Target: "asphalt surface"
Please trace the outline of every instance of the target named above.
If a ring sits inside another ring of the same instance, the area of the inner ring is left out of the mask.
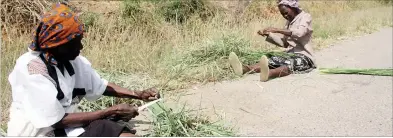
[[[392,136],[392,77],[352,75],[324,75],[315,71],[308,74],[291,75],[283,78],[276,79],[266,82],[259,82],[257,74],[248,75],[238,80],[229,81],[198,86],[189,91],[189,95],[182,96],[179,102],[186,102],[190,107],[197,108],[201,108],[205,114],[215,119],[222,119],[230,125],[235,127],[239,135],[244,136]],[[392,68],[392,28],[386,28],[376,33],[343,41],[331,47],[320,51],[315,54],[319,67],[331,68],[335,67],[358,68]]]

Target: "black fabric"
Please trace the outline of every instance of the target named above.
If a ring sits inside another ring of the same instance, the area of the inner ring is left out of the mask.
[[[57,74],[56,71],[56,69],[48,63],[45,59],[43,55],[43,53],[42,53],[39,55],[41,59],[45,64],[47,68],[49,76],[56,82],[56,88],[58,92],[56,97],[59,101],[60,100],[64,98],[64,94],[60,87]]]
[[[134,128],[133,130],[133,125],[131,123],[120,120],[119,121],[115,121],[116,123],[120,125],[125,127],[122,132],[125,133],[127,133],[136,134],[136,130]]]
[[[51,66],[49,62],[45,59],[43,53],[42,53],[39,55],[41,59],[45,64],[47,68],[49,76],[56,82],[56,88],[58,92],[57,96],[55,97],[59,100],[63,99],[64,98],[64,94],[60,87],[59,83],[58,78],[55,67]],[[64,68],[66,69],[70,76],[74,75],[75,73],[75,72],[70,62],[67,62],[63,63],[58,63],[58,66],[64,76]],[[74,99],[74,96],[73,97]]]
[[[64,69],[66,69],[70,76],[74,75],[75,73],[75,72],[70,62],[63,62],[65,63],[61,62],[58,62],[57,66],[63,75],[64,77]]]
[[[80,137],[119,137],[120,135],[126,127],[115,122],[108,120],[96,120],[91,123],[84,128],[85,130],[86,131],[79,136]]]
[[[66,133],[64,129],[55,129],[54,131],[55,137],[67,137]]]
[[[312,61],[311,59],[304,55],[299,53],[296,53],[292,56],[288,57],[274,56],[270,56],[269,59],[269,68],[272,69],[277,68],[281,66],[288,66],[292,73],[298,74],[310,72],[312,70],[316,68],[316,67]]]
[[[84,88],[74,88],[73,90],[72,99],[73,99],[77,96],[86,95],[86,92]]]
[[[79,137],[116,137],[120,136],[121,133],[127,133],[136,134],[136,130],[132,129],[132,127],[128,122],[120,121],[115,122],[110,120],[97,120],[84,127],[85,131],[86,132],[82,133]],[[54,131],[55,137],[67,137],[67,134],[66,134],[64,129],[55,129]]]
[[[53,130],[55,137],[67,137],[67,135],[65,131],[65,129],[55,129]],[[66,113],[63,118],[64,118],[69,115],[67,114],[69,113]]]

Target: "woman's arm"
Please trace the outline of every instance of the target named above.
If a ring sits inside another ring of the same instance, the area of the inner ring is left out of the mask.
[[[289,44],[288,44],[287,40],[286,42],[288,36],[282,34],[276,33],[267,32],[271,30],[266,29],[262,30],[264,31],[258,31],[258,34],[262,36],[266,36],[266,40],[264,40],[275,45],[279,47],[287,48]],[[272,29],[271,27],[270,29]]]
[[[141,91],[131,90],[121,87],[113,83],[108,83],[107,87],[103,95],[108,96],[112,96],[122,98],[130,98],[142,100],[146,101],[150,101],[158,99],[159,97],[158,93],[156,89],[152,88],[145,90]]]
[[[116,115],[122,117],[120,118],[127,121],[136,116],[139,115],[137,107],[126,104],[120,104],[108,108],[103,110],[99,110],[94,112],[90,112],[72,113],[65,114],[63,118],[60,121],[53,125],[54,128],[67,128],[78,127],[86,125],[96,120],[103,119],[107,117]]]
[[[274,33],[278,33],[282,34],[286,36],[292,36],[292,31],[291,31],[287,29],[283,29],[273,28],[275,29],[270,32]]]
[[[65,114],[65,115],[62,120],[52,126],[55,128],[67,128],[78,127],[86,125],[96,120],[102,119],[112,114],[112,112],[108,109],[104,110],[101,110],[93,112],[87,112],[75,113],[71,113]]]
[[[108,83],[108,84],[104,93],[103,94],[103,95],[108,96],[112,96],[122,98],[126,98],[141,99],[140,95],[141,91],[135,91],[129,90],[125,88],[119,86],[113,83]]]
[[[267,28],[263,30],[263,34],[274,33],[278,33],[282,34],[286,36],[290,36],[292,35],[292,31],[287,29],[283,29],[268,27],[270,28]]]

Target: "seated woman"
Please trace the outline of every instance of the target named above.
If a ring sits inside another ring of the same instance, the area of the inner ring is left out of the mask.
[[[262,31],[258,31],[258,34],[262,36],[267,36],[266,41],[267,41],[281,47],[285,48],[285,52],[293,54],[289,58],[277,56],[272,56],[268,57],[264,55],[257,64],[253,65],[242,65],[235,53],[231,52],[229,56],[229,62],[231,66],[234,70],[235,74],[240,75],[249,72],[254,73],[252,72],[260,73],[260,81],[266,81],[271,78],[281,77],[286,76],[292,73],[301,73],[308,72],[316,68],[315,62],[313,56],[313,49],[311,43],[312,32],[313,32],[311,24],[312,20],[311,15],[301,10],[299,7],[297,0],[282,0],[278,2],[278,8],[283,17],[287,20],[287,22],[284,29],[272,28],[267,28]]]
[[[93,100],[97,99],[103,95],[108,96],[137,99],[147,101],[153,100],[159,98],[157,90],[153,88],[142,91],[134,91],[123,88],[107,81],[101,78],[91,66],[90,62],[84,57],[79,55],[83,47],[81,42],[84,30],[83,25],[76,14],[71,11],[66,5],[58,3],[53,6],[51,11],[43,15],[33,35],[33,39],[28,51],[17,59],[15,67],[9,76],[9,80],[12,90],[12,102],[10,110],[10,119],[8,123],[8,136],[77,136],[96,137],[103,136],[108,137],[129,136],[133,136],[133,130],[129,129],[121,121],[128,121],[138,115],[137,107],[126,104],[115,105],[106,109],[92,112],[76,112],[77,105],[82,98]]]

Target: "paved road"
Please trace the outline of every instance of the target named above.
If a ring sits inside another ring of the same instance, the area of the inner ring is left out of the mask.
[[[265,82],[259,82],[257,74],[246,76],[239,80],[204,85],[190,91],[191,95],[183,96],[180,101],[185,101],[192,106],[206,108],[204,112],[208,115],[213,117],[220,116],[226,121],[237,128],[240,135],[245,136],[392,136],[392,77],[367,76],[351,75],[322,75],[315,71],[308,74],[298,75],[294,75]],[[325,49],[315,54],[320,67],[345,67],[368,68],[392,68],[392,28],[386,28],[376,33],[342,42],[330,48]]]

